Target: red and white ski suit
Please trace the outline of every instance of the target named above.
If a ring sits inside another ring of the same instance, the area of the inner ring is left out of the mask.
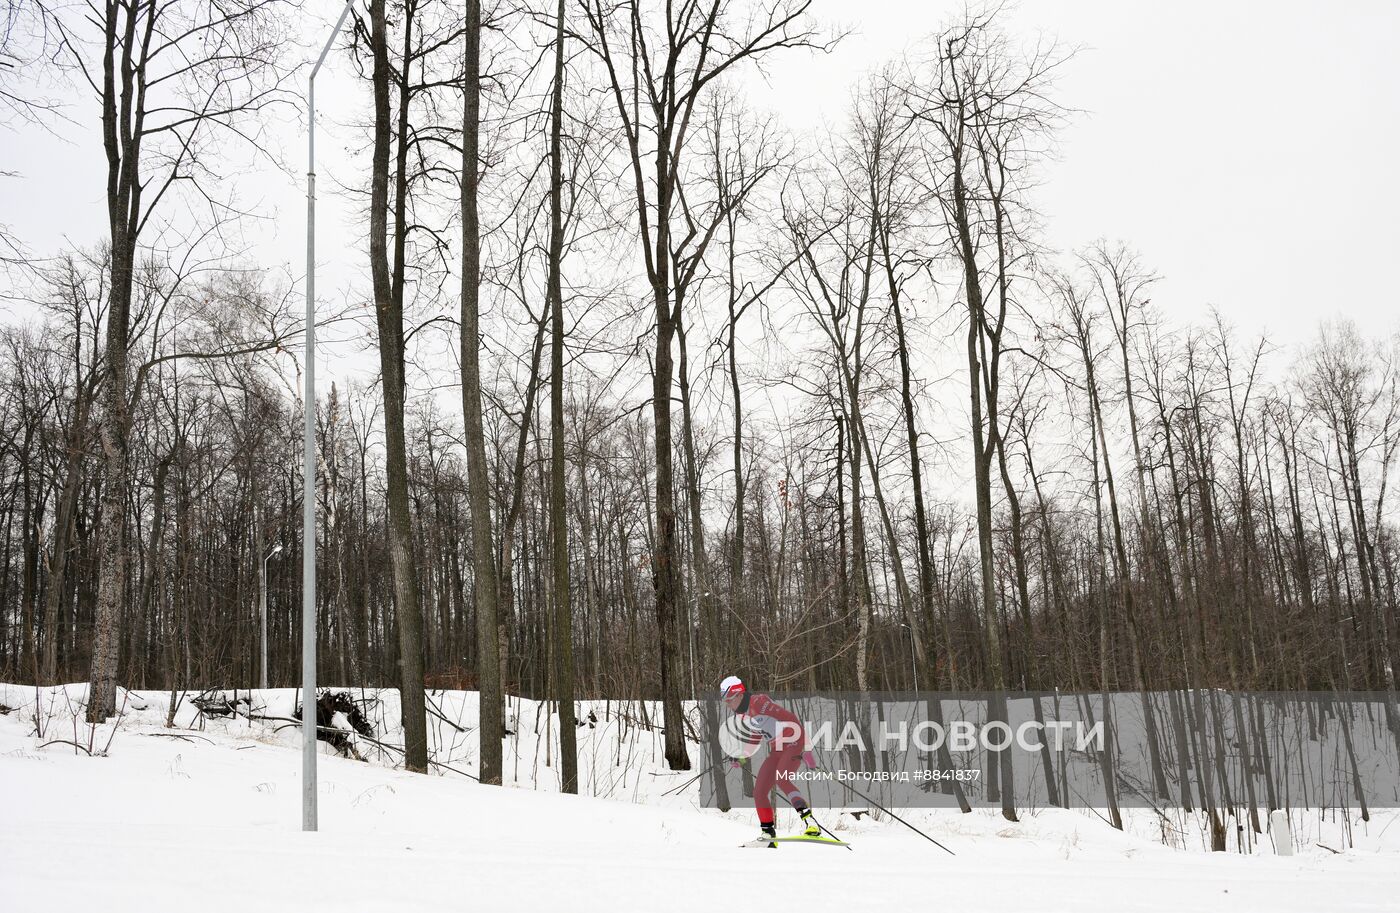
[[[768,746],[767,755],[757,773],[754,794],[755,807],[761,823],[768,824],[774,821],[771,793],[775,786],[782,790],[796,808],[803,809],[808,805],[792,778],[802,761],[807,737],[800,720],[791,712],[764,694],[750,694],[747,708],[742,715],[752,727],[761,732]]]

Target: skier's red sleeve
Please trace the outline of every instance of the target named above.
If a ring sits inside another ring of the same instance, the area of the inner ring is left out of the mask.
[[[800,749],[805,743],[805,732],[799,718],[786,708],[774,701],[767,694],[755,694],[751,696],[748,712],[750,716],[767,716],[782,725],[772,746],[772,751],[781,751],[791,746],[796,746]]]

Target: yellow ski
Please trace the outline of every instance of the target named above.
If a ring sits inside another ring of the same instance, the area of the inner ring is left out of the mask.
[[[850,847],[849,843],[837,839],[821,836],[794,835],[771,838],[760,838],[740,845],[741,847],[756,848],[768,848],[780,843],[812,843],[828,845]]]

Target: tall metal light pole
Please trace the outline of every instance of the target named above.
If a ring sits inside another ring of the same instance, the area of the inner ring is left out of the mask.
[[[302,606],[303,664],[303,831],[317,831],[316,650],[315,573],[316,569],[315,432],[315,207],[315,78],[344,23],[350,11],[352,0],[347,1],[311,72],[308,84],[308,147],[306,292],[303,497],[303,602]]]
[[[917,672],[915,643],[913,629],[906,623],[899,623],[900,627],[906,629],[909,633],[909,637],[911,648],[911,680],[913,688],[916,693],[919,689]]]
[[[283,549],[282,545],[278,544],[262,559],[260,581],[260,689],[264,691],[268,690],[268,650],[267,627],[268,603],[267,598],[267,564],[270,559],[280,553]]]

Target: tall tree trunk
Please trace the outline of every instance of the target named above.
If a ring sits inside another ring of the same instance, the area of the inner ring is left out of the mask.
[[[139,166],[145,108],[144,103],[144,49],[149,45],[149,33],[142,42],[137,33],[136,9],[109,2],[106,6],[102,80],[102,127],[107,163],[107,208],[111,249],[102,405],[98,421],[104,468],[98,538],[98,574],[87,720],[95,724],[115,713],[115,695],[126,583],[127,549],[124,533],[128,495],[129,373],[130,310],[132,302],[136,240],[142,212]]]
[[[554,608],[554,692],[558,705],[561,763],[561,791],[568,793],[578,793],[578,778],[574,704],[573,638],[565,488],[566,484],[563,378],[564,362],[564,336],[561,275],[563,251],[562,188],[562,104],[564,72],[564,0],[558,0],[557,11],[554,84],[551,122],[550,233],[547,291],[550,301],[552,336],[551,369],[551,478],[550,515]]]
[[[990,389],[984,418],[983,387],[983,363],[980,354],[981,335],[986,323],[984,298],[969,214],[969,192],[964,181],[960,141],[954,152],[954,228],[961,261],[968,314],[967,349],[976,506],[977,514],[981,590],[989,685],[999,697],[993,700],[995,719],[1004,720],[1006,683],[995,586],[990,469],[995,454],[997,416]],[[1016,821],[1009,756],[1004,756],[1002,767],[1002,814],[1007,820]]]
[[[461,344],[462,383],[472,534],[475,603],[477,623],[477,675],[480,711],[480,782],[500,785],[504,720],[502,702],[502,639],[498,624],[498,589],[490,511],[491,490],[485,451],[480,366],[479,287],[481,280],[478,201],[481,74],[480,67],[481,13],[480,0],[467,0],[465,35],[465,61],[461,201],[463,232],[461,311]]]
[[[854,587],[856,614],[856,652],[854,668],[857,689],[863,693],[869,691],[868,668],[871,613],[866,556],[861,463],[862,449],[858,441],[859,429],[853,420],[847,419],[843,426],[847,429],[847,453],[842,456],[849,460],[850,474],[851,543],[851,560],[850,585]]]
[[[409,66],[399,67],[393,232],[394,261],[391,273],[387,244],[389,229],[389,154],[395,131],[390,119],[390,71],[385,0],[373,0],[371,7],[375,120],[370,215],[370,257],[377,317],[385,424],[388,539],[393,575],[399,646],[400,699],[405,745],[405,768],[424,773],[428,766],[422,642],[422,619],[418,599],[407,475],[407,455],[404,425],[405,395],[403,305],[408,138]],[[403,58],[406,62],[411,54],[413,17],[410,9],[403,17]]]
[[[730,605],[737,612],[744,612],[744,556],[746,531],[745,500],[747,482],[743,470],[743,425],[742,392],[737,363],[737,342],[736,338],[738,291],[735,286],[735,215],[731,214],[728,224],[729,242],[727,254],[727,352],[733,411],[732,428],[732,457],[734,480],[734,527],[730,566]]]
[[[677,332],[679,347],[679,387],[682,409],[682,446],[686,476],[686,502],[688,506],[691,562],[692,598],[686,601],[688,607],[684,620],[684,627],[691,650],[691,689],[698,692],[697,669],[700,659],[695,654],[696,629],[700,626],[700,620],[711,616],[715,607],[710,587],[700,491],[700,471],[695,440],[686,333],[683,321],[678,321]]]
[[[934,604],[933,573],[929,542],[929,532],[922,483],[922,467],[919,452],[912,384],[901,292],[895,274],[890,252],[888,228],[881,230],[883,261],[895,320],[896,338],[900,368],[900,383],[902,414],[911,470],[919,576],[919,601],[923,619],[931,639],[937,625]],[[936,672],[929,682],[930,687],[937,688]]]
[[[23,630],[23,643],[22,656],[28,672],[33,675],[35,684],[39,684],[39,672],[34,633],[34,615],[37,598],[38,556],[42,524],[42,496],[35,498],[31,467],[34,461],[29,458],[35,429],[32,423],[27,433],[21,472],[24,493],[21,520],[22,558],[20,603],[22,607],[20,623]],[[42,490],[42,481],[38,487]]]
[[[676,611],[679,589],[671,416],[671,401],[674,371],[672,349],[676,320],[672,304],[669,216],[673,192],[668,151],[672,140],[667,130],[657,136],[656,176],[658,216],[655,237],[652,287],[656,324],[652,396],[654,430],[656,531],[653,559],[653,578],[660,658],[660,676],[666,760],[670,770],[689,770],[691,765],[685,745],[680,691],[682,678],[676,641]]]
[[[45,635],[42,670],[44,682],[58,683],[58,646],[59,614],[65,589],[68,558],[73,537],[74,519],[82,478],[83,435],[89,416],[90,403],[80,376],[75,376],[75,400],[72,416],[72,427],[66,439],[64,479],[55,518],[50,548],[43,628]]]

